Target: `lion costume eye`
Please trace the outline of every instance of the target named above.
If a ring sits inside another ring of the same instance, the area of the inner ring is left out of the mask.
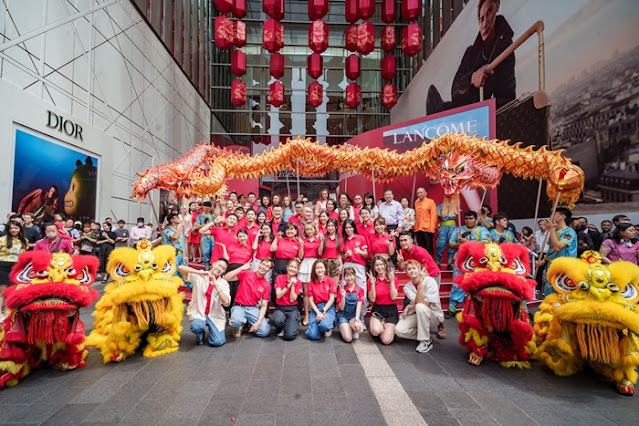
[[[520,259],[516,258],[511,265],[511,268],[514,270],[515,274],[522,275],[526,274],[526,269]]]
[[[91,283],[92,282],[92,278],[90,274],[89,267],[85,266],[83,269],[77,272],[77,276],[75,277],[79,282],[79,283],[83,285],[87,285]]]
[[[36,277],[40,279],[43,279],[49,276],[49,272],[46,270],[41,270],[37,272],[36,273]]]
[[[473,271],[477,268],[477,264],[475,260],[471,257],[468,257],[464,262],[461,269],[464,271]]]
[[[174,268],[172,263],[170,262],[172,261],[167,261],[163,268],[161,272],[164,274],[172,274]]]
[[[567,292],[571,292],[575,289],[575,285],[574,281],[565,274],[559,274],[555,280],[555,283],[558,288],[562,290]]]
[[[30,283],[35,277],[35,273],[31,262],[29,262],[20,273],[16,275],[16,281],[23,284]]]
[[[120,263],[114,268],[113,275],[118,279],[123,279],[130,275],[131,273],[130,271],[124,264]]]
[[[626,287],[623,292],[620,293],[621,296],[630,301],[633,301],[637,299],[639,295],[639,291],[638,291],[636,286],[632,283],[628,283]]]

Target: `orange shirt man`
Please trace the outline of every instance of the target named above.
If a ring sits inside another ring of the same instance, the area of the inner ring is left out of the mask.
[[[415,214],[416,220],[414,230],[416,235],[417,243],[420,247],[425,248],[433,256],[433,236],[438,223],[437,208],[436,203],[431,199],[427,198],[427,192],[424,187],[417,188],[417,199],[415,202]]]

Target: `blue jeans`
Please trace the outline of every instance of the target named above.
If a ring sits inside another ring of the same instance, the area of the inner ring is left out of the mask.
[[[213,250],[214,244],[214,236],[209,236],[201,235],[201,242],[202,260],[207,270],[210,266],[210,262]]]
[[[231,309],[230,322],[231,325],[239,331],[246,322],[251,325],[255,324],[258,319],[260,310],[259,305],[249,307],[245,306],[234,305]],[[255,333],[258,337],[267,337],[270,332],[270,326],[267,320],[263,318],[258,329]]]
[[[460,287],[453,283],[452,285],[449,302],[449,310],[455,309],[458,303],[463,303],[465,299],[466,295]],[[461,270],[459,270],[457,266],[456,257],[457,253],[455,253],[453,273],[453,279],[462,274]]]
[[[326,313],[327,317],[318,323],[316,320],[316,314],[314,310],[310,309],[310,315],[308,327],[305,333],[308,338],[312,340],[319,340],[321,337],[321,332],[326,332],[332,330],[334,325],[335,317],[335,309],[333,304]],[[325,303],[317,303],[316,306],[320,310],[327,304]]]
[[[218,347],[222,345],[226,342],[226,339],[224,330],[220,331],[217,328],[213,323],[207,315],[206,321],[199,319],[195,319],[191,322],[190,331],[196,334],[198,341],[204,341],[205,328],[209,328],[209,336],[208,343],[212,346]]]
[[[176,267],[175,275],[179,276],[184,282],[187,287],[191,290],[193,289],[193,284],[186,280],[186,279],[183,274],[178,271],[177,267],[182,266],[188,266],[188,262],[184,261],[183,253],[178,251],[176,255]]]
[[[449,242],[456,227],[455,225],[445,225],[439,227],[437,235],[436,248],[436,262],[440,263],[447,245],[448,245],[448,263],[452,262],[454,250],[450,249]]]

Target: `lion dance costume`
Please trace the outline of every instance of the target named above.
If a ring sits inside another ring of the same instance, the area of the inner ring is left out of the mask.
[[[457,259],[458,267],[463,273],[454,280],[469,295],[462,312],[457,315],[461,332],[460,342],[470,354],[468,362],[474,365],[479,365],[485,357],[498,361],[506,367],[530,368],[530,359],[536,348],[533,338],[533,328],[530,323],[524,301],[531,300],[536,282],[526,278],[530,267],[528,250],[519,244],[507,243],[502,244],[473,242],[467,242],[460,246]]]
[[[535,332],[539,347],[535,355],[556,374],[562,376],[570,376],[580,371],[586,362],[597,372],[613,380],[619,393],[632,396],[635,392],[634,385],[639,377],[635,369],[639,363],[639,313],[637,307],[639,300],[639,266],[621,260],[607,265],[602,264],[600,254],[587,250],[580,259],[563,257],[554,259],[547,272],[547,278],[557,293],[547,295],[535,316]]]
[[[94,281],[98,265],[98,259],[92,256],[72,256],[66,253],[27,252],[21,254],[10,275],[10,279],[17,286],[6,289],[6,304],[9,309],[8,316],[0,327],[0,388],[15,385],[32,370],[46,363],[53,368],[61,370],[70,370],[87,365],[84,361],[88,353],[85,344],[84,324],[80,319],[79,309],[89,306],[98,296],[98,291],[88,288]]]
[[[177,292],[183,280],[174,275],[176,268],[175,258],[176,252],[172,246],[163,245],[153,249],[149,240],[140,240],[136,249],[125,247],[116,249],[111,253],[106,269],[114,281],[106,286],[104,294],[96,305],[94,327],[87,340],[87,344],[98,347],[101,351],[104,363],[119,362],[135,352],[142,342],[142,338],[146,337],[146,345],[143,350],[143,357],[154,357],[178,351],[183,317],[182,294]]]

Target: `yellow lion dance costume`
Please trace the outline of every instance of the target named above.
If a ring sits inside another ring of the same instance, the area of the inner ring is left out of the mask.
[[[546,297],[534,317],[535,323],[534,328],[539,347],[535,355],[557,375],[568,376],[577,373],[586,362],[598,373],[613,380],[619,393],[626,395],[635,395],[634,385],[639,377],[635,369],[639,363],[639,313],[637,307],[639,299],[639,266],[621,260],[607,265],[602,264],[600,254],[587,250],[580,259],[563,257],[553,260],[547,272],[547,278],[557,292]]]
[[[172,246],[163,245],[153,249],[149,240],[140,240],[136,249],[124,247],[112,251],[106,269],[114,281],[105,287],[104,296],[96,303],[94,329],[87,338],[87,344],[101,349],[104,363],[121,361],[135,352],[142,342],[142,338],[145,334],[147,343],[143,351],[143,357],[155,357],[178,351],[183,317],[182,294],[177,292],[183,280],[174,275],[176,268],[175,260],[176,252]]]

